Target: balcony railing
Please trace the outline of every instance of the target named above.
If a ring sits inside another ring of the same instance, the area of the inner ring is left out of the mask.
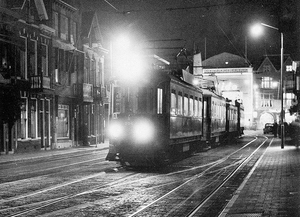
[[[100,101],[104,101],[107,96],[105,87],[96,87],[92,88],[94,89],[94,96],[93,94],[94,100]]]
[[[50,77],[40,76],[32,76],[30,77],[31,89],[41,90],[46,89],[51,89],[51,81]]]
[[[95,87],[93,88],[94,92],[94,95],[93,93],[94,100],[98,100],[97,101],[101,100],[101,95],[102,95],[101,91],[101,87]]]
[[[287,92],[293,92],[293,91],[295,87],[294,82],[293,80],[289,80],[285,81],[285,82],[284,86]]]
[[[81,84],[74,84],[74,95],[79,98],[78,99],[83,101],[84,102],[93,102],[93,85],[91,84],[83,83]]]

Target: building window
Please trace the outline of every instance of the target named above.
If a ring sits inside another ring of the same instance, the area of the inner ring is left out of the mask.
[[[42,75],[44,76],[48,76],[48,46],[44,44],[40,45],[42,46],[41,48],[42,64]]]
[[[56,83],[59,83],[60,82],[59,77],[59,50],[58,48],[54,48],[54,78]]]
[[[26,50],[21,48],[20,51],[19,55],[20,57],[20,76],[22,79],[26,79],[26,61],[27,63],[26,56]]]
[[[294,93],[285,93],[284,96],[285,102],[285,106],[292,106],[292,101],[295,97]]]
[[[69,137],[69,105],[58,104],[58,116],[57,129],[57,133],[58,137]]]
[[[45,137],[47,138],[46,141],[46,147],[49,147],[50,145],[50,122],[51,124],[50,119],[50,101],[51,100],[47,99],[45,101],[45,123],[44,121],[45,129]]]
[[[273,82],[272,83],[273,79],[274,78],[268,77],[262,77],[262,81],[261,86],[263,88],[268,88],[266,89],[271,88],[272,88],[273,84],[272,86]]]
[[[102,60],[99,60],[98,64],[99,70],[99,79],[100,85],[99,86],[103,87],[104,85],[104,78],[103,69],[103,65]]]
[[[53,12],[52,20],[53,24],[53,28],[55,29],[55,36],[58,36],[59,34],[59,21],[58,12]]]
[[[17,136],[19,139],[23,139],[27,138],[27,128],[28,130],[27,123],[28,118],[27,115],[27,98],[22,98],[21,105],[21,115],[19,121],[18,119],[17,130]]]
[[[97,135],[95,127],[95,119],[97,116],[95,113],[96,105],[92,104],[91,106],[90,104],[90,120],[89,118],[90,122],[90,128],[89,126],[90,130],[89,135],[93,136]]]
[[[90,59],[87,55],[85,59],[85,63],[84,66],[85,64],[84,77],[84,83],[89,83],[90,81]]]
[[[263,73],[270,73],[271,71],[271,66],[269,65],[264,65],[263,68]]]
[[[41,131],[42,127],[46,126],[45,125],[44,120],[44,101],[45,100],[41,99],[39,101],[39,110],[38,125],[38,137],[41,137]]]
[[[91,61],[91,74],[90,72],[91,76],[91,82],[95,87],[98,84],[97,79],[98,76],[96,76],[96,60],[93,58]]]
[[[72,26],[70,40],[73,45],[74,43],[76,47],[77,43],[77,23],[74,21],[72,21]]]
[[[60,14],[60,38],[64,40],[68,40],[69,42],[69,18],[64,15]]]
[[[17,77],[19,77],[21,79],[27,79],[26,72],[26,67],[27,61],[26,54],[27,50],[26,45],[27,47],[25,38],[21,37],[20,38],[21,46],[17,47],[16,50],[16,59],[15,57],[16,68],[15,72]]]
[[[32,138],[36,138],[37,136],[37,100],[35,99],[31,99],[30,104],[30,123],[29,136]]]
[[[274,105],[274,98],[272,93],[262,93],[261,96],[261,107],[273,107]]]
[[[37,75],[37,42],[33,40],[30,40],[29,43],[28,56],[29,54],[29,74],[32,76]]]
[[[286,65],[286,71],[288,72],[292,72],[293,70],[292,65]]]
[[[72,68],[73,60],[73,53],[68,51],[65,51],[65,65],[66,63],[65,69],[66,73],[65,74],[65,82],[69,87],[71,84],[71,71],[73,67]]]

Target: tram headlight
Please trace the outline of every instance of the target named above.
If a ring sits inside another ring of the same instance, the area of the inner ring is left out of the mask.
[[[155,130],[154,127],[153,123],[148,120],[140,120],[135,123],[133,127],[133,135],[136,141],[139,142],[149,142],[152,138],[153,140]]]
[[[109,136],[111,138],[118,138],[122,137],[124,133],[124,129],[122,125],[120,123],[116,122],[115,123],[111,123],[108,130]]]

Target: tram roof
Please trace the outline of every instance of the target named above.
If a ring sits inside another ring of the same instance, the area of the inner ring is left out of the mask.
[[[225,98],[218,94],[213,91],[212,91],[208,89],[202,89],[204,97],[205,96],[212,96],[220,98],[224,98],[225,100]]]

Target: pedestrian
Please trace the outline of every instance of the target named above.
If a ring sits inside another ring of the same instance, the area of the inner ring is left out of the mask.
[[[273,131],[274,137],[278,137],[277,136],[278,125],[276,121],[275,120],[273,127]]]

